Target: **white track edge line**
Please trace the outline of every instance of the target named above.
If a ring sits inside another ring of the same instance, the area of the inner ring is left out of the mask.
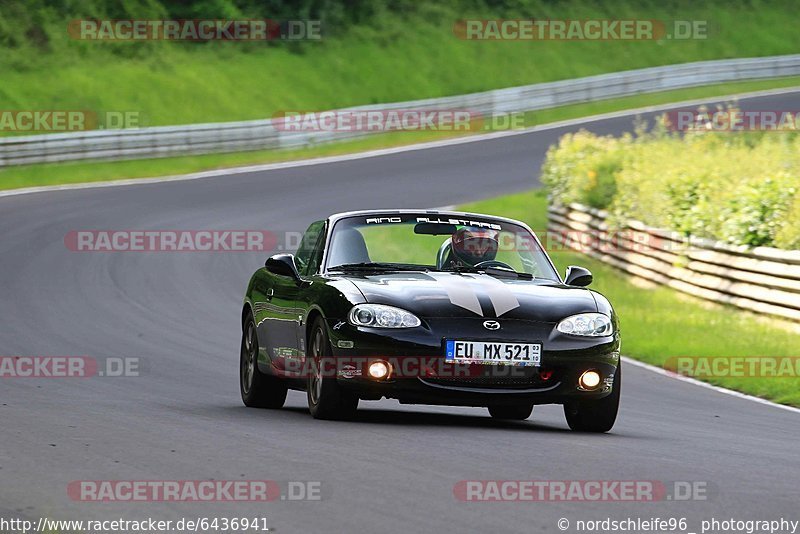
[[[704,382],[699,380],[672,372],[656,366],[626,357],[622,357],[622,360],[629,364],[642,368],[661,375],[708,389],[724,394],[746,400],[800,414],[800,408],[790,406],[776,403],[768,400]]]
[[[340,155],[297,160],[275,163],[225,168],[168,176],[45,186],[4,190],[0,191],[0,198],[28,194],[58,191],[154,184],[177,181],[187,181],[253,172],[259,172],[348,161],[475,142],[480,142],[505,137],[525,134],[634,115],[671,109],[676,107],[698,105],[734,99],[738,100],[792,93],[800,91],[800,87],[791,87],[718,96],[618,111],[544,124],[524,129],[472,135],[438,141],[419,143],[389,148]]]

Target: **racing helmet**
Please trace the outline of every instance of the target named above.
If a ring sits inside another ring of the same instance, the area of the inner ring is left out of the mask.
[[[464,227],[457,230],[452,235],[451,239],[452,251],[455,258],[467,265],[474,266],[485,261],[494,260],[498,251],[499,241],[498,237],[499,233],[495,230],[470,227]]]

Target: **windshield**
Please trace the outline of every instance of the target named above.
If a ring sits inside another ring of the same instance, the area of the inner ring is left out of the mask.
[[[457,218],[449,216],[420,214],[392,214],[349,217],[338,221],[333,228],[326,262],[327,270],[365,269],[422,269],[444,271],[464,271],[489,269],[495,272],[508,270],[558,282],[558,277],[547,256],[534,236],[522,226],[501,220],[479,217]]]

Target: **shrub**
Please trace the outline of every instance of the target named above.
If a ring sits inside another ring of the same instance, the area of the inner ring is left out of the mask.
[[[563,203],[581,202],[597,208],[606,208],[613,199],[617,191],[616,174],[620,169],[625,144],[630,142],[630,136],[620,140],[595,136],[587,132],[582,131],[575,134],[568,134],[562,137],[558,145],[553,147],[549,151],[542,170],[542,182],[549,187],[553,196]]]
[[[626,135],[619,138],[599,136],[584,131],[563,136],[558,144],[549,150],[542,171],[543,181],[548,188],[552,201],[563,204],[576,202],[610,210],[610,223],[618,225],[629,219],[637,219],[650,225],[676,230],[685,234],[721,240],[736,245],[800,248],[800,136],[783,133],[690,133],[682,136],[657,129],[647,134],[641,129],[636,136]]]
[[[784,222],[776,232],[774,243],[776,247],[793,250],[800,250],[800,194],[794,196],[792,204],[786,212],[786,216]]]

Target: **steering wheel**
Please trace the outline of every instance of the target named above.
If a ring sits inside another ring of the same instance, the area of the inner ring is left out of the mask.
[[[506,269],[514,271],[513,267],[501,261],[495,260],[486,260],[479,263],[473,266],[476,268],[480,268],[497,267]]]

